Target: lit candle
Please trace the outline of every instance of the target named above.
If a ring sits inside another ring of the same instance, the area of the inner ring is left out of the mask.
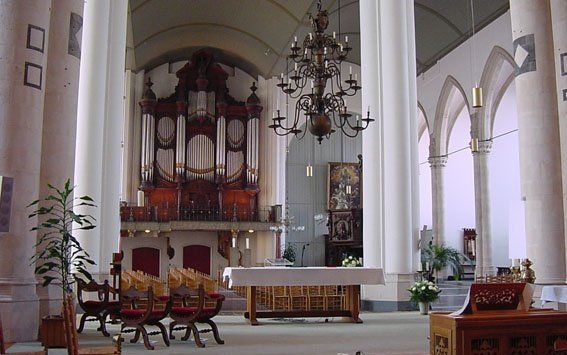
[[[245,239],[246,249],[250,249],[250,241],[248,237]]]
[[[232,239],[232,248],[236,248],[236,239],[234,236]]]

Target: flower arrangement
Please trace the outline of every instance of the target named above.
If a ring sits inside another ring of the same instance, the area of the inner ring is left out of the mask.
[[[441,291],[434,283],[426,280],[418,281],[408,290],[411,295],[410,300],[416,302],[432,302],[438,299]]]
[[[342,261],[342,266],[345,267],[358,267],[362,266],[362,263],[360,259],[352,256],[352,255],[348,256],[345,256],[343,260]]]

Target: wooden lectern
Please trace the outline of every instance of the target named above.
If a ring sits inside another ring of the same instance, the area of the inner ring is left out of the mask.
[[[472,284],[464,306],[458,311],[451,313],[430,313],[430,354],[457,355],[481,354],[492,355],[527,354],[563,354],[567,355],[567,351],[555,351],[556,342],[567,339],[567,312],[539,309],[530,309],[532,286],[524,283],[497,283],[493,284]]]

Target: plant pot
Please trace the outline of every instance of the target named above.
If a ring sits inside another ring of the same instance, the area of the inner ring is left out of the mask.
[[[419,306],[419,310],[421,315],[428,315],[429,311],[429,302],[418,302]]]
[[[42,345],[47,349],[50,348],[66,348],[67,345],[65,337],[65,333],[63,317],[59,315],[52,315],[43,317],[41,323],[40,336]]]

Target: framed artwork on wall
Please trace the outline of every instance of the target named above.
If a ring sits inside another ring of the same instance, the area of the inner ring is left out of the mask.
[[[351,163],[329,162],[328,165],[328,210],[349,210],[362,208],[361,171],[359,163]]]

